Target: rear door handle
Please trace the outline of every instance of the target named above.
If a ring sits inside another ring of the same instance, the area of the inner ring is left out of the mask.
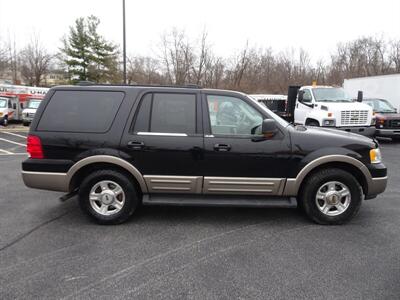
[[[145,146],[144,142],[134,141],[129,141],[127,145],[128,148],[134,150],[140,150]]]
[[[217,151],[222,152],[226,152],[231,150],[231,146],[227,144],[215,144],[214,146],[214,150]]]

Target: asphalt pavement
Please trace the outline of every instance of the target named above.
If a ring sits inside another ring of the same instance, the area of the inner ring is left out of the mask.
[[[322,226],[312,223],[295,209],[142,207],[129,222],[116,226],[102,226],[94,224],[81,213],[75,197],[63,203],[58,201],[59,193],[28,189],[24,186],[20,174],[20,165],[25,158],[24,133],[13,132],[21,137],[0,131],[0,248],[0,299],[26,299],[41,298],[64,299],[112,298],[159,299],[400,299],[400,161],[400,144],[382,143],[383,158],[389,169],[389,184],[386,192],[376,199],[365,201],[357,217],[348,224],[340,226]]]

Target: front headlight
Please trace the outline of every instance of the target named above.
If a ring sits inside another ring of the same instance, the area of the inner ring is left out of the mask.
[[[2,111],[1,113],[0,111],[0,117],[4,116],[3,115]]]
[[[335,126],[336,124],[336,120],[334,119],[324,119],[322,122],[322,126]]]
[[[381,153],[379,148],[375,148],[377,149],[371,149],[370,152],[370,160],[372,164],[377,164],[382,162],[382,158]]]

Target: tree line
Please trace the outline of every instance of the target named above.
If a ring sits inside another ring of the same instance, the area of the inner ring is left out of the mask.
[[[210,88],[232,89],[250,93],[285,93],[289,84],[309,84],[315,79],[319,84],[342,85],[344,78],[349,78],[400,73],[400,40],[389,40],[383,37],[372,36],[359,38],[355,40],[338,44],[327,61],[318,60],[315,64],[306,50],[293,48],[282,51],[277,51],[271,47],[263,48],[252,47],[247,42],[240,50],[226,57],[216,55],[205,31],[198,37],[192,40],[183,30],[173,29],[161,36],[156,54],[145,56],[127,56],[127,78],[129,84],[166,84],[175,85],[196,84]],[[13,42],[0,40],[0,75],[6,72],[12,76],[12,80],[16,82],[19,75],[27,84],[39,86],[44,84],[44,76],[54,70],[65,73],[68,83],[75,83],[82,80],[100,83],[122,83],[122,59],[118,46],[107,40],[98,33],[99,19],[93,15],[85,18],[78,18],[61,41],[59,51],[55,53],[50,53],[36,34],[19,52]]]

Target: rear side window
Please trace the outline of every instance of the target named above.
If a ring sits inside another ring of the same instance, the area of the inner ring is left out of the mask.
[[[103,133],[109,130],[124,97],[124,92],[86,91],[56,91],[47,105],[38,125],[37,129],[43,131],[72,132]]]
[[[190,94],[155,93],[153,94],[147,94],[142,100],[136,119],[134,128],[134,132],[173,133],[182,133],[190,135],[196,133],[196,95]]]

